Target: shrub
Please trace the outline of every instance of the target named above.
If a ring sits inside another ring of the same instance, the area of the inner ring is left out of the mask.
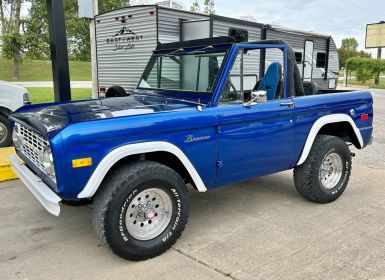
[[[367,81],[371,79],[375,78],[376,82],[376,84],[378,80],[381,73],[381,72],[385,72],[385,60],[383,59],[366,58],[360,57],[352,57],[347,60],[346,65],[346,69],[350,71],[355,71],[357,76],[357,80],[361,82],[363,84]]]

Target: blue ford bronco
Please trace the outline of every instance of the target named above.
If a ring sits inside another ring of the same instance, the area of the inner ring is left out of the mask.
[[[214,38],[159,45],[153,54],[135,91],[128,96],[81,101],[23,106],[10,117],[13,130],[13,138],[18,156],[10,157],[13,168],[25,185],[51,214],[59,215],[61,203],[77,205],[93,202],[92,219],[97,237],[120,257],[131,260],[144,260],[161,254],[173,245],[184,230],[188,217],[188,184],[201,192],[255,177],[293,169],[295,187],[304,198],[317,203],[328,203],[337,199],[344,191],[348,183],[352,166],[352,155],[349,144],[361,150],[372,140],[373,100],[369,91],[318,90],[316,84],[302,80],[292,48],[282,41],[263,41],[239,43],[229,38]]]

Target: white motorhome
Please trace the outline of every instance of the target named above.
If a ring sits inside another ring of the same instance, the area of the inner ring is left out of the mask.
[[[332,89],[336,88],[338,77],[339,64],[336,46],[331,36],[316,33],[290,29],[216,15],[208,15],[154,5],[143,5],[139,6],[132,6],[111,11],[96,16],[96,39],[99,94],[103,95],[109,90],[116,90],[122,87],[127,93],[135,89],[142,73],[153,51],[159,44],[212,37],[223,36],[229,36],[234,38],[238,41],[253,41],[269,39],[286,41],[294,49],[297,63],[301,73],[303,81],[315,82],[322,89]],[[261,64],[259,68],[254,70],[256,79],[263,77],[266,66]],[[269,56],[265,60],[269,62]]]

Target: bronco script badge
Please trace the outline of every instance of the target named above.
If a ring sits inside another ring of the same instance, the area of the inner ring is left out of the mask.
[[[183,142],[187,143],[199,141],[202,141],[207,140],[211,138],[211,136],[201,136],[187,135],[186,138],[187,139]]]

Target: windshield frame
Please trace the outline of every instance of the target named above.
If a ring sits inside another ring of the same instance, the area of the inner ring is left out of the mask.
[[[212,48],[204,47],[195,47],[191,48],[163,50],[159,51],[154,51],[143,72],[136,88],[137,90],[146,91],[154,91],[158,93],[162,93],[169,92],[172,94],[183,93],[187,99],[191,96],[192,98],[197,95],[203,96],[201,95],[207,96],[207,100],[211,98],[217,86],[219,78],[228,58],[229,51],[231,47],[232,46],[229,44],[218,46],[212,46]],[[158,59],[161,56],[167,57],[169,54],[177,56],[188,55],[194,55],[194,51],[198,54],[223,53],[223,59],[216,78],[210,91],[198,91],[194,90],[174,89],[161,88],[149,87],[140,87],[141,82],[144,80],[144,76],[152,70],[155,63],[154,60]],[[184,50],[179,52],[178,50]]]

